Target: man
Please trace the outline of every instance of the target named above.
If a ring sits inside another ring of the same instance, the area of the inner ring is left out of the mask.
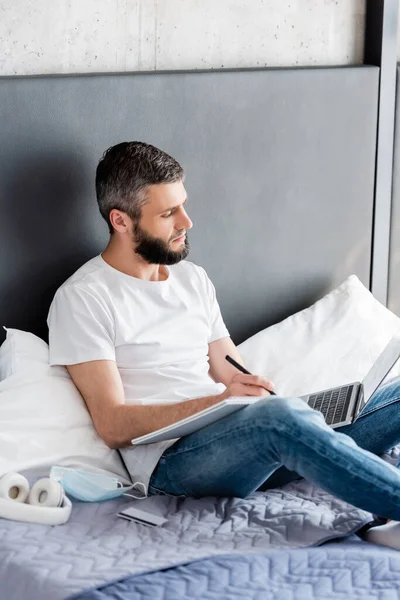
[[[187,213],[183,171],[178,162],[161,150],[141,142],[120,143],[106,151],[97,168],[96,189],[100,211],[109,226],[110,240],[104,252],[88,261],[58,289],[49,312],[50,363],[65,365],[86,403],[97,432],[110,447],[120,449],[135,485],[149,495],[158,493],[198,497],[210,495],[244,497],[256,490],[276,486],[302,476],[349,503],[386,518],[400,520],[400,472],[377,456],[400,442],[400,387],[398,381],[387,385],[376,393],[355,423],[335,431],[326,425],[322,415],[297,398],[281,398],[268,395],[274,386],[266,377],[242,374],[225,360],[226,353],[243,364],[221,316],[213,285],[202,268],[185,260],[189,252],[188,231],[193,225]],[[130,440],[168,425],[232,396],[252,396],[265,398],[184,438],[135,447],[130,446]]]

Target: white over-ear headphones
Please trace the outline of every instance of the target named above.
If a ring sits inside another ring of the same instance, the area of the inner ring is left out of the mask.
[[[0,478],[0,517],[7,519],[33,523],[52,525],[60,525],[66,523],[70,516],[72,505],[70,501],[66,496],[62,487],[58,482],[49,478],[42,478],[35,482],[31,489],[26,478],[17,473],[7,473]]]

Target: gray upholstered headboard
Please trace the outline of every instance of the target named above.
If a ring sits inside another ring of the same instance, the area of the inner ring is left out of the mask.
[[[158,146],[175,156],[186,169],[186,186],[189,196],[188,211],[194,223],[190,236],[192,250],[188,259],[204,266],[214,283],[225,320],[236,344],[262,328],[312,303],[351,273],[356,273],[365,284],[369,284],[378,84],[379,70],[374,67],[321,69],[264,69],[108,75],[0,78],[0,322],[6,326],[26,329],[47,339],[46,314],[56,288],[80,265],[105,247],[108,239],[107,229],[98,212],[94,191],[94,170],[104,149],[123,140],[143,140]]]

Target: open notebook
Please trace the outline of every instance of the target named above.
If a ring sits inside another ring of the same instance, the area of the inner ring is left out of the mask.
[[[137,445],[146,444],[183,437],[196,431],[257,401],[261,399],[265,399],[265,397],[252,397],[235,397],[226,399],[216,404],[193,415],[168,426],[145,435],[131,440],[132,445]]]

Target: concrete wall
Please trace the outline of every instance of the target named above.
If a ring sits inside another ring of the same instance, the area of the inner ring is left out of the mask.
[[[64,73],[138,70],[216,68],[226,67],[356,64],[362,62],[365,9],[365,0],[0,0],[0,75]]]

